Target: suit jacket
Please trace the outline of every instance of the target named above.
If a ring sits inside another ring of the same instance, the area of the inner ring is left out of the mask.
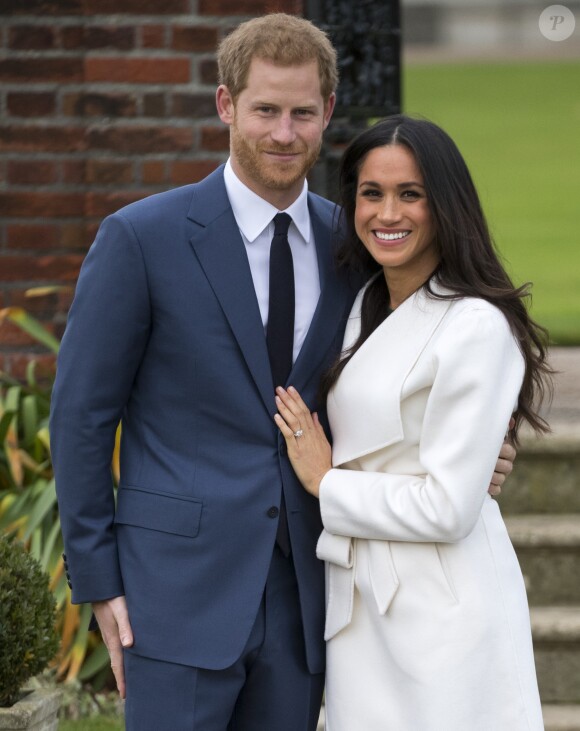
[[[265,337],[244,245],[229,204],[221,168],[201,182],[153,196],[126,207],[104,221],[82,267],[59,357],[50,424],[57,489],[73,602],[88,602],[125,594],[135,637],[134,651],[155,658],[212,669],[227,667],[239,657],[253,624],[263,592],[276,535],[278,505],[284,491],[304,625],[308,663],[312,673],[323,670],[323,572],[314,550],[321,527],[318,503],[301,488],[289,464],[282,439],[272,418],[276,408]],[[335,206],[314,194],[308,194],[322,290],[312,325],[289,378],[314,408],[320,374],[335,358],[354,294],[347,281],[334,272]],[[110,469],[115,429],[122,419],[121,476],[115,508]]]
[[[320,495],[324,531],[318,545],[318,556],[327,560],[327,637],[334,648],[332,657],[355,675],[374,676],[384,690],[378,702],[397,728],[434,728],[458,729],[541,728],[541,711],[534,669],[528,608],[522,575],[497,505],[486,493],[511,413],[515,409],[524,371],[524,361],[506,320],[499,310],[481,299],[436,300],[420,290],[403,303],[377,328],[345,367],[326,404],[333,437],[333,469],[322,479]],[[376,632],[370,646],[383,648],[380,664],[364,669],[355,653],[338,661],[342,647],[369,646],[354,638],[368,625],[352,617],[355,585]],[[346,327],[345,346],[352,344],[360,330],[360,295]],[[333,694],[338,704],[349,705],[336,687]],[[354,728],[347,719],[340,728]],[[434,290],[445,292],[433,281]]]

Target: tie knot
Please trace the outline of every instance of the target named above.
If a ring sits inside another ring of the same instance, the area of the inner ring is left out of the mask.
[[[289,214],[285,213],[277,213],[273,219],[275,227],[274,236],[287,236],[289,226],[292,220]]]

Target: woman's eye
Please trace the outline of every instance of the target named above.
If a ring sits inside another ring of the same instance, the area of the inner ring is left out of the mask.
[[[402,197],[406,199],[411,199],[415,200],[421,197],[420,193],[417,191],[411,190],[407,190],[402,193]]]
[[[376,190],[372,189],[366,189],[368,190],[363,190],[360,195],[363,197],[371,198],[378,197],[380,196],[380,192]]]

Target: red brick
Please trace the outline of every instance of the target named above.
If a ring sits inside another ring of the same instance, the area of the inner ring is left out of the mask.
[[[145,116],[154,117],[165,117],[166,113],[165,96],[163,93],[157,93],[153,94],[145,94],[143,98],[143,112]]]
[[[85,27],[80,25],[75,26],[66,26],[61,29],[60,34],[62,47],[67,50],[84,49],[85,39]]]
[[[55,370],[55,366],[56,356],[44,353],[36,353],[32,354],[12,354],[5,358],[5,363],[6,371],[15,378],[22,380],[26,377],[27,368],[30,362],[36,362],[35,375],[38,381],[42,382],[53,377]]]
[[[201,134],[201,148],[205,150],[214,151],[227,151],[229,148],[229,127],[203,127]]]
[[[0,345],[5,346],[26,346],[34,345],[38,342],[16,325],[8,321],[0,322]],[[43,322],[43,326],[52,334],[54,334],[55,326],[51,323],[47,322]]]
[[[75,250],[82,251],[86,251],[92,240],[87,242],[87,227],[85,223],[68,223],[61,226],[59,243],[59,247],[71,251]]]
[[[172,100],[171,115],[178,117],[199,118],[216,116],[216,108],[215,95],[212,93],[203,93],[199,94],[191,93],[183,94],[174,94]]]
[[[10,115],[24,117],[36,117],[53,115],[56,108],[56,95],[52,92],[9,92],[7,95],[7,108]]]
[[[220,162],[215,160],[180,160],[172,163],[171,168],[170,182],[181,185],[199,181],[208,175],[217,168]]]
[[[46,81],[54,83],[59,82],[75,82],[83,80],[83,63],[81,59],[71,58],[35,58],[21,59],[7,58],[0,61],[0,80],[7,82],[27,82]]]
[[[188,151],[192,148],[193,140],[193,134],[190,127],[152,127],[140,126],[138,127],[112,127],[93,129],[88,132],[89,145],[91,149],[110,150],[116,151],[121,150],[125,153],[155,153]]]
[[[166,47],[165,37],[166,29],[163,25],[146,25],[141,27],[141,43],[142,47],[147,48],[160,49]]]
[[[27,294],[28,289],[24,290],[22,289],[18,290],[10,289],[10,306],[21,307],[36,317],[45,319],[53,317],[57,312],[61,311],[59,293],[55,292],[41,296],[31,296]]]
[[[157,83],[185,83],[190,81],[190,62],[188,58],[154,58],[93,57],[85,59],[86,82],[107,82],[142,83],[152,84]]]
[[[56,48],[56,36],[55,29],[49,26],[21,25],[9,28],[8,43],[9,48],[19,50],[44,50]]]
[[[82,216],[84,212],[84,193],[67,193],[37,192],[0,192],[0,208],[6,216],[19,217],[40,217],[53,218]]]
[[[200,81],[205,84],[215,85],[218,81],[218,69],[217,62],[213,59],[207,59],[200,61],[198,65]]]
[[[171,47],[175,50],[189,52],[195,52],[212,51],[216,49],[218,40],[217,33],[217,29],[207,26],[175,26],[172,30],[172,38]]]
[[[68,286],[63,286],[59,289],[58,293],[58,308],[59,312],[67,313],[72,303],[74,297],[75,289],[75,283]],[[90,244],[90,243],[86,245],[87,250]],[[94,240],[94,236],[90,241]]]
[[[134,27],[109,25],[110,26],[72,26],[64,27],[61,31],[61,35],[63,48],[70,49],[83,49],[91,50],[109,48],[120,50],[131,50],[135,48],[136,31]]]
[[[301,14],[303,10],[302,4],[302,0],[199,0],[199,7],[198,11],[200,15],[218,15],[223,16],[236,15],[240,16],[251,15],[260,15],[271,12],[284,12],[292,14]]]
[[[79,127],[39,127],[30,125],[19,127],[6,127],[0,128],[0,151],[23,152],[33,152],[38,151],[49,152],[69,152],[83,150],[86,145],[84,129]]]
[[[59,227],[53,224],[13,224],[7,226],[7,239],[8,247],[14,249],[50,249],[57,248],[59,244]]]
[[[133,180],[133,163],[129,161],[102,159],[92,159],[87,162],[87,183],[92,184],[130,184]]]
[[[25,15],[44,16],[49,15],[57,16],[76,15],[82,15],[84,10],[85,0],[25,0],[26,2],[18,2],[18,15]],[[15,11],[15,0],[0,0],[0,15],[14,15]]]
[[[85,182],[86,172],[86,164],[84,160],[64,160],[61,165],[62,175],[62,182],[66,184],[82,184]]]
[[[123,14],[121,13],[144,15],[162,15],[185,14],[189,13],[189,4],[188,0],[156,0],[84,0],[83,4],[86,15],[107,14]]]
[[[32,256],[4,256],[0,258],[0,281],[48,281],[65,282],[76,281],[83,257],[79,255],[64,255],[59,256],[46,256],[42,257]]]
[[[53,183],[57,180],[57,170],[56,163],[49,161],[27,160],[13,160],[8,162],[8,182],[17,185],[39,185]]]
[[[86,237],[87,249],[92,243],[96,237],[98,229],[100,225],[101,221],[99,218],[98,220],[90,223],[87,223],[86,228]]]
[[[159,184],[166,181],[165,168],[165,162],[161,160],[151,160],[142,162],[142,182],[148,184]]]
[[[126,192],[104,193],[89,193],[87,196],[87,214],[90,216],[96,216],[103,217],[110,214],[131,203],[146,197],[151,193],[144,191],[124,191]]]
[[[65,94],[63,100],[63,113],[68,116],[93,117],[132,117],[136,115],[137,107],[135,97],[129,94],[117,93],[103,93],[86,92],[82,93],[73,93]]]

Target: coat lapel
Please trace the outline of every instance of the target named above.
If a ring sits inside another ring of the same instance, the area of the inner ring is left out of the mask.
[[[422,288],[399,306],[372,334],[345,367],[328,400],[328,410],[333,436],[333,465],[338,466],[403,440],[403,433],[400,409],[401,393],[406,378],[431,338],[450,306],[450,301],[430,298]],[[362,296],[358,297],[350,316],[345,337],[345,348],[350,346],[358,336],[360,329],[360,312]]]
[[[266,407],[269,413],[274,413],[274,391],[262,321],[245,248],[228,199],[223,179],[223,168],[220,168],[195,187],[188,217],[198,226],[190,242],[197,258],[222,308]]]

